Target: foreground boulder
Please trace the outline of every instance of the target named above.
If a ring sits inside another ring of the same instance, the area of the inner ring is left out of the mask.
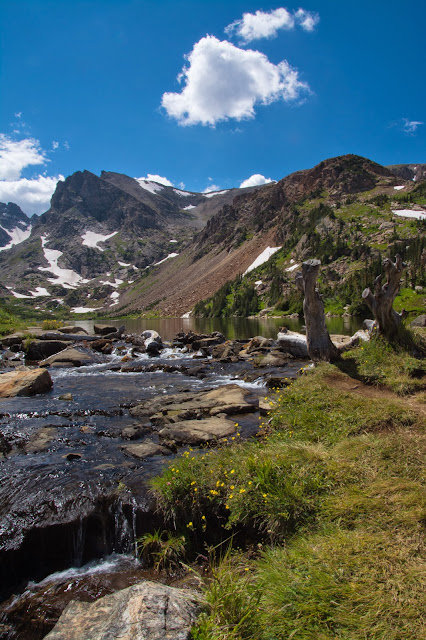
[[[191,627],[198,613],[199,607],[195,594],[189,591],[170,587],[159,583],[146,581],[106,596],[92,603],[79,602],[73,601],[67,606],[53,630],[46,636],[46,640],[111,640],[116,638],[122,640],[188,640]]]
[[[49,391],[52,387],[53,383],[49,373],[46,369],[22,369],[11,372],[4,373],[0,375],[0,398],[20,396],[29,396]]]

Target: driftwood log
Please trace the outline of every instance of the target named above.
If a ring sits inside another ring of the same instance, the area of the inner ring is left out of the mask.
[[[382,285],[383,274],[377,276],[374,282],[374,296],[369,287],[363,291],[362,296],[372,313],[375,319],[375,327],[379,333],[389,339],[395,338],[398,334],[403,315],[396,312],[393,308],[393,303],[400,287],[400,281],[402,272],[406,265],[402,261],[401,256],[397,253],[394,264],[391,259],[385,259],[383,264],[386,275],[386,282]]]
[[[321,261],[314,259],[303,262],[302,267],[302,272],[297,272],[295,280],[296,284],[304,295],[303,307],[306,329],[306,336],[308,353],[310,358],[314,361],[326,361],[330,362],[338,360],[341,357],[339,351],[330,338],[325,321],[324,304],[316,286],[316,281],[318,277]]]

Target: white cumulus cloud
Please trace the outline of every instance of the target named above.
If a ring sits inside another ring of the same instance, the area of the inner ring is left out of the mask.
[[[276,37],[279,29],[292,30],[299,24],[305,31],[312,31],[319,21],[319,17],[317,13],[307,11],[301,8],[292,13],[285,8],[279,8],[268,12],[258,10],[254,14],[248,13],[244,13],[242,18],[233,22],[225,28],[225,33],[231,36],[235,33],[244,43],[248,43],[256,39]]]
[[[221,190],[221,187],[213,183],[209,185],[200,193],[207,193],[216,192]]]
[[[241,181],[240,188],[258,186],[270,183],[275,181],[260,174],[254,174],[248,178],[242,182]]]
[[[39,165],[44,165],[50,160],[46,157],[46,153],[41,147],[39,141],[33,138],[27,138],[16,140],[4,134],[0,134],[0,202],[13,202],[19,205],[24,212],[29,215],[34,213],[41,214],[49,208],[50,199],[56,187],[57,182],[64,179],[63,175],[52,176],[39,175],[31,179],[21,178],[23,170],[30,166]]]
[[[185,86],[180,93],[163,93],[162,105],[170,116],[176,119],[180,125],[214,125],[218,122],[232,118],[239,120],[253,118],[255,114],[254,108],[256,104],[269,104],[278,100],[290,101],[298,99],[302,94],[309,91],[308,85],[298,79],[298,71],[294,69],[284,60],[276,65],[270,62],[266,55],[258,51],[241,49],[226,41],[221,41],[213,36],[206,36],[194,45],[193,50],[186,57],[190,66],[184,67],[178,78],[180,82],[185,82]]]
[[[146,177],[137,178],[137,180],[140,180],[153,181],[166,186],[174,186],[171,181],[166,178],[156,174],[150,174],[148,173]]]
[[[55,190],[58,180],[65,180],[63,175],[49,177],[40,175],[35,178],[31,179],[22,178],[18,180],[4,180],[0,181],[0,202],[13,202],[20,206],[23,211],[28,215],[35,213],[40,214],[49,209],[51,196]]]
[[[10,180],[14,180],[19,178],[23,169],[31,165],[45,165],[48,161],[44,152],[41,148],[38,140],[32,138],[28,138],[20,140],[15,140],[4,134],[0,134],[0,179]]]

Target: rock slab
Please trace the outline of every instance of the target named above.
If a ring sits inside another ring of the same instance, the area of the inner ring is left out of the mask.
[[[49,373],[46,369],[36,368],[38,369],[26,369],[16,370],[12,372],[7,372],[0,375],[0,398],[20,396],[29,396],[49,391],[53,385],[51,377]]]
[[[193,592],[174,588],[162,584],[146,581],[101,598],[93,603],[78,602],[73,601],[67,606],[53,630],[47,635],[45,640],[111,640],[117,638],[121,640],[187,640],[199,609],[197,598]]]

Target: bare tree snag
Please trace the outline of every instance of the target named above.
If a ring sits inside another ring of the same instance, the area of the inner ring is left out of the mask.
[[[316,286],[316,282],[321,264],[320,260],[312,259],[302,263],[302,272],[297,272],[295,280],[296,284],[304,295],[303,307],[306,329],[306,335],[308,354],[313,361],[337,361],[340,357],[339,351],[330,338],[325,322],[324,304]]]
[[[362,294],[363,298],[373,314],[377,331],[389,339],[394,339],[397,335],[401,324],[402,316],[393,309],[393,302],[399,290],[401,275],[405,265],[402,261],[401,256],[397,253],[394,264],[390,259],[385,259],[383,264],[386,275],[386,283],[382,285],[383,274],[377,276],[374,282],[374,296],[369,287],[365,289]]]

